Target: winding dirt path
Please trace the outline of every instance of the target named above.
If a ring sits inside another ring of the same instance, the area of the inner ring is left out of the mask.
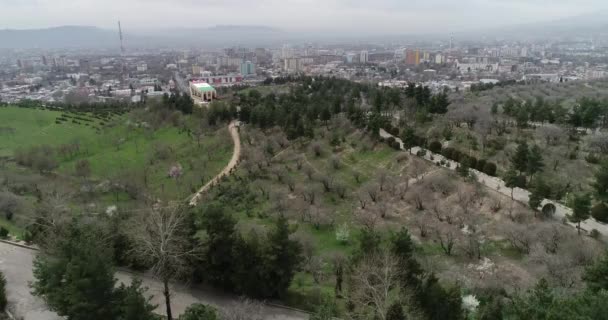
[[[239,129],[237,125],[237,121],[233,121],[229,124],[228,128],[232,138],[234,146],[232,158],[226,167],[222,171],[206,184],[199,189],[196,193],[192,195],[189,202],[190,206],[196,206],[204,193],[205,193],[222,178],[230,173],[238,164],[240,158],[241,150],[241,143],[239,133]]]

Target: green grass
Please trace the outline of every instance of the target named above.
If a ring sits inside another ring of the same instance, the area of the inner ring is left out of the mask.
[[[24,229],[23,229],[12,222],[11,221],[7,221],[4,217],[0,217],[0,227],[6,228],[9,232],[9,234],[18,238],[21,238],[24,232]]]
[[[72,157],[56,154],[59,165],[57,172],[65,176],[74,176],[76,163],[81,160],[88,160],[91,168],[91,179],[98,181],[117,178],[137,181],[149,191],[163,198],[174,200],[185,197],[208,181],[227,164],[232,154],[233,146],[226,128],[207,133],[199,145],[185,132],[175,127],[166,125],[156,130],[146,129],[135,121],[131,114],[114,116],[110,124],[102,127],[99,120],[95,119],[89,114],[78,114],[77,116],[95,120],[87,126],[82,120],[80,125],[70,121],[57,124],[56,120],[63,112],[46,110],[8,107],[0,109],[0,128],[14,128],[17,132],[0,137],[0,156],[12,156],[17,149],[41,145],[58,146],[77,141],[80,145],[80,152]],[[177,180],[170,179],[167,174],[171,165],[180,164],[183,169],[183,176]],[[154,156],[155,150],[163,147],[169,150],[166,157],[159,158]],[[190,117],[185,117],[186,122],[193,125],[198,121]]]
[[[97,135],[91,125],[77,124],[71,122],[65,122],[61,124],[55,124],[56,118],[61,116],[63,112],[46,110],[32,109],[12,107],[2,107],[0,110],[0,127],[5,128],[12,128],[16,130],[15,134],[0,134],[0,156],[11,156],[16,149],[21,148],[44,144],[54,146],[70,142],[76,139],[87,141],[95,139]],[[92,124],[99,125],[100,120],[95,120]]]

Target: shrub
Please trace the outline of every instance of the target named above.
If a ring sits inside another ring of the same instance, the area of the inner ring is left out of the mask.
[[[449,159],[452,159],[452,154],[453,156],[454,149],[450,147],[445,147],[447,148],[443,148],[441,154],[445,157]]]
[[[608,223],[608,206],[602,202],[601,202],[592,207],[591,213],[592,217],[601,222]]]
[[[484,168],[487,162],[485,159],[479,159],[477,162],[477,166],[476,164],[475,169],[481,172],[484,172]]]
[[[585,157],[585,159],[588,163],[593,164],[598,164],[600,162],[600,158],[595,154],[593,153],[591,153]]]
[[[487,162],[484,166],[482,171],[486,174],[492,176],[496,176],[497,167],[496,164],[495,164],[491,162]]]
[[[432,152],[437,153],[441,153],[442,149],[442,144],[438,141],[432,141],[429,145],[429,150]]]
[[[592,229],[590,232],[589,236],[594,239],[599,239],[601,236],[600,232],[596,229]]]
[[[397,150],[401,150],[401,144],[397,141],[393,141],[391,145],[390,145],[393,149]]]
[[[420,157],[424,157],[425,156],[427,151],[425,150],[427,149],[420,149],[417,153],[416,155]]]
[[[4,227],[0,227],[0,238],[4,239],[8,238],[9,232],[9,230]]]

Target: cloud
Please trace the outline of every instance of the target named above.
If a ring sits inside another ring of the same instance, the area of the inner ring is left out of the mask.
[[[106,0],[0,0],[0,28],[31,28],[64,25],[92,25],[115,28],[116,21],[120,19],[126,29],[151,29],[185,27],[204,27],[216,25],[268,25],[286,30],[313,31],[331,30],[349,32],[386,33],[418,33],[477,28],[546,21],[601,10],[608,10],[608,1],[601,0],[484,0],[292,0]]]

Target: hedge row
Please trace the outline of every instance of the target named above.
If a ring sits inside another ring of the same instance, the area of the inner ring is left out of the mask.
[[[470,156],[458,150],[453,148],[447,147],[440,150],[442,155],[448,159],[461,163],[466,163],[470,168],[475,169],[488,175],[492,176],[496,176],[497,168],[496,164],[488,161],[484,159],[477,159],[476,157]]]

